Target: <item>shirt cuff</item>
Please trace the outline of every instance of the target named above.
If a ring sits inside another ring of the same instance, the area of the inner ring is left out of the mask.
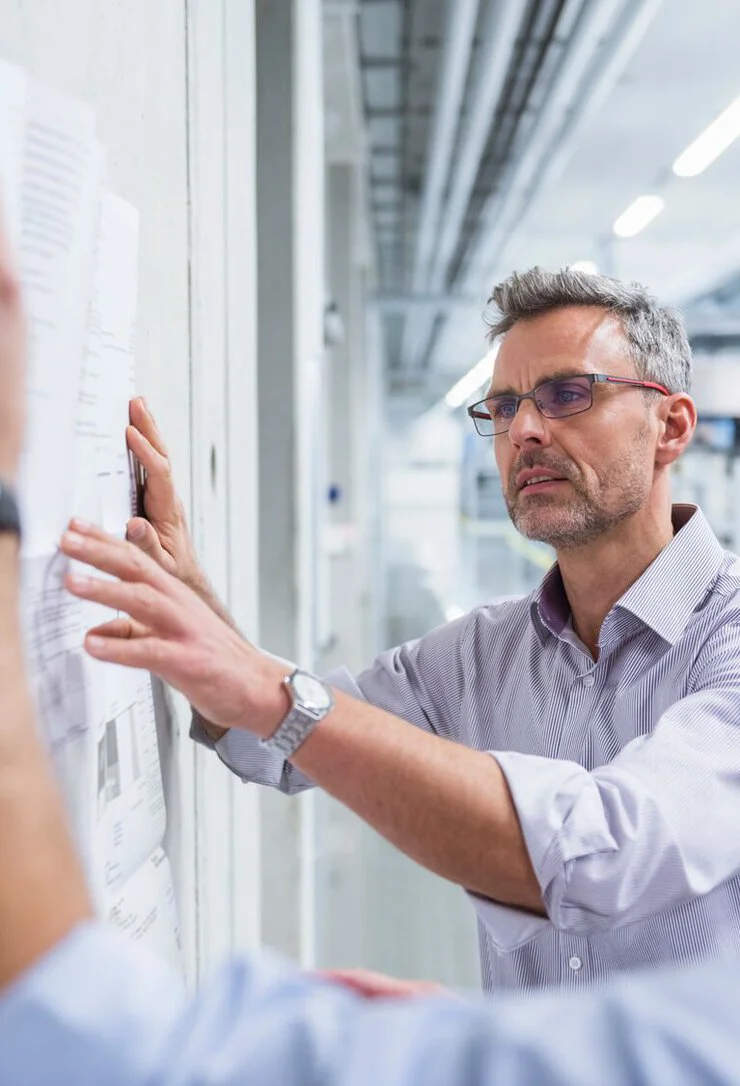
[[[191,739],[210,750],[215,750],[215,742],[205,729],[203,719],[196,709],[191,707],[192,711],[191,721],[189,734]]]
[[[215,742],[204,729],[202,716],[193,707],[189,737],[208,749],[216,752],[223,763],[242,780],[277,788],[288,794],[296,794],[312,786],[310,779],[281,757],[263,748],[258,738],[241,729],[231,729]],[[330,686],[360,700],[365,700],[364,695],[348,670],[341,666],[322,677]],[[295,666],[284,660],[287,674]]]
[[[558,928],[566,928],[568,924],[563,906],[572,862],[595,853],[606,853],[616,850],[617,844],[610,831],[599,792],[588,771],[577,763],[515,752],[498,752],[489,752],[498,762],[505,776],[520,823],[530,859],[538,881],[550,920]]]

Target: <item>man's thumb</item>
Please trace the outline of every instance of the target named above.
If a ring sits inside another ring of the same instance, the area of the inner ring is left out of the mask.
[[[163,549],[159,541],[156,531],[150,523],[142,518],[133,518],[128,522],[126,536],[128,540],[134,544],[141,550],[153,558],[160,564],[162,564]]]

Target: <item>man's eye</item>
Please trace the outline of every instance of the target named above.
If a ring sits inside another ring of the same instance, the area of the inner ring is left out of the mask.
[[[557,387],[553,391],[553,398],[557,404],[564,405],[570,405],[581,401],[589,395],[585,390],[579,387],[571,386]]]
[[[493,402],[490,406],[490,410],[492,418],[497,419],[509,419],[513,418],[516,412],[516,401],[512,400]]]

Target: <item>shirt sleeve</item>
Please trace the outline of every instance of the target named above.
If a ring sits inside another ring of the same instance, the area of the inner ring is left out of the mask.
[[[66,1082],[81,1086],[151,1086],[155,1083],[189,1086],[207,1082],[215,1086],[378,1086],[449,1086],[450,1082],[478,1086],[632,1086],[636,1082],[689,1086],[701,1081],[726,1086],[736,1083],[740,1052],[736,1021],[740,982],[733,962],[620,982],[604,991],[569,997],[551,995],[492,1004],[440,997],[401,1001],[365,1002],[342,988],[302,975],[279,960],[264,957],[231,961],[191,998],[167,972],[132,945],[94,924],[78,929],[0,998],[0,1086],[44,1086]]]
[[[361,700],[365,700],[427,731],[453,739],[459,735],[459,719],[464,683],[461,643],[466,617],[440,627],[423,637],[381,654],[370,667],[355,678],[346,668],[338,668],[323,676],[332,687]],[[217,753],[226,766],[243,780],[274,787],[287,794],[296,794],[312,786],[311,780],[290,764],[261,747],[258,739],[245,731],[232,729],[214,743],[207,734],[197,711],[193,711],[190,732],[191,738]]]
[[[511,752],[494,752],[508,783],[551,923],[561,930],[583,935],[606,932],[666,910],[711,891],[740,871],[740,698],[740,629],[724,630],[706,644],[693,669],[688,695],[666,710],[651,733],[630,742],[612,762],[589,772],[578,764]],[[711,810],[711,833],[707,833],[707,813]]]

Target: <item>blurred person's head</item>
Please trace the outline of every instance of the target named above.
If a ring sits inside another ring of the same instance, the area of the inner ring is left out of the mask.
[[[502,337],[484,410],[491,414],[495,455],[509,516],[524,535],[563,550],[588,544],[630,520],[670,516],[669,468],[691,441],[697,416],[690,396],[691,352],[681,314],[657,303],[642,286],[570,269],[552,273],[535,267],[523,274],[515,274],[494,288],[491,299],[496,311],[489,324],[491,342]],[[587,377],[594,374],[626,379],[623,383]],[[536,399],[515,399],[535,389]]]

